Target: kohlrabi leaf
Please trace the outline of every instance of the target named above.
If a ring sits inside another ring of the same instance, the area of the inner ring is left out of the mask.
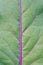
[[[19,65],[19,61],[20,51],[20,45],[19,40],[20,36],[19,32],[20,34],[20,24],[19,26],[20,22],[20,0],[0,0],[0,65]]]
[[[23,65],[43,65],[43,0],[24,0],[26,1],[22,0],[22,9],[23,7],[22,11],[23,9],[22,22],[22,27],[23,35],[23,39],[22,43],[24,44],[22,44],[23,48],[23,53],[22,51],[23,55]]]

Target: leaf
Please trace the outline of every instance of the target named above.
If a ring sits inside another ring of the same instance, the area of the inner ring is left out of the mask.
[[[23,49],[22,53],[23,51],[23,65],[43,65],[43,0],[24,0],[26,1],[22,0],[22,4],[23,8],[22,10],[23,10],[22,20],[22,24],[23,38],[22,44],[23,43],[22,45]]]
[[[19,40],[20,36],[19,32],[20,34],[20,24],[19,26],[20,22],[20,1],[18,0],[19,1],[15,0],[0,0],[0,65],[19,65],[19,61],[20,51],[20,45]]]

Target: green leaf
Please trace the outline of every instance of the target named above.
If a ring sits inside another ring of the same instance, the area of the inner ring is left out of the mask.
[[[19,32],[20,34],[20,0],[0,0],[0,65],[19,65],[20,49],[20,45],[19,40],[20,36]]]
[[[23,5],[22,3],[23,9],[22,8],[23,11],[22,20],[22,24],[23,38],[22,44],[23,43],[22,45],[23,49],[22,53],[23,51],[23,65],[43,65],[43,0],[24,0],[26,1],[22,0]]]

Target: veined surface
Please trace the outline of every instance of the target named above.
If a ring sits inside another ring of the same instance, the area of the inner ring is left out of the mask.
[[[23,65],[43,65],[43,0],[22,0],[22,6],[23,10],[22,8],[23,13],[22,18],[22,25],[23,37],[22,41],[23,45],[22,43],[23,50],[22,52],[23,54]]]
[[[20,37],[20,0],[0,0],[0,65],[19,65],[19,61],[20,51],[20,45],[19,41]]]

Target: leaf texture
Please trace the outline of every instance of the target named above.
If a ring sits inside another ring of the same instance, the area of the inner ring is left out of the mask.
[[[43,0],[24,0],[26,1],[22,0],[22,9],[23,7],[22,12],[23,12],[22,19],[22,27],[23,35],[22,39],[23,37],[22,44],[23,42],[22,47],[23,47],[22,51],[23,55],[22,53],[23,57],[23,65],[43,65]]]
[[[20,51],[20,45],[19,40],[20,36],[19,32],[20,34],[20,26],[19,28],[20,24],[19,26],[20,22],[20,0],[0,0],[0,65],[19,65],[19,61]]]

